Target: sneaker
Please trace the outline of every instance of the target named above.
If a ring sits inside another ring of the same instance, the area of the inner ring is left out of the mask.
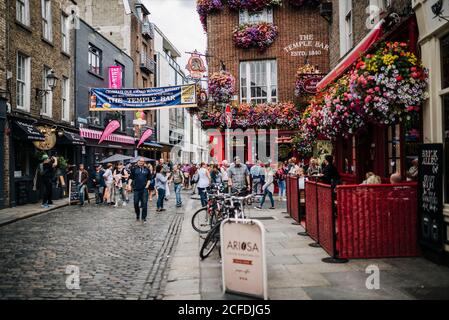
[[[272,210],[275,210],[277,208],[274,207],[272,207],[268,209]]]
[[[165,211],[167,210],[165,209],[160,209],[160,212]]]
[[[136,218],[136,221],[137,223],[141,221],[140,220],[139,218]]]
[[[262,210],[262,207],[260,206],[256,206],[255,209],[260,210]]]
[[[114,207],[117,208],[118,207],[118,203],[114,204]]]
[[[125,207],[127,206],[127,202],[123,202],[122,206]]]
[[[143,224],[146,225],[147,224],[147,220],[143,220]]]

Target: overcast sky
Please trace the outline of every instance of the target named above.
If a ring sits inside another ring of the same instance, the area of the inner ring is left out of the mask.
[[[206,47],[206,35],[203,30],[199,17],[196,11],[196,0],[141,0],[146,5],[150,12],[150,20],[157,25],[174,46],[179,50],[182,55],[178,62],[183,69],[186,66],[189,56],[186,51],[190,52],[196,49],[201,53],[205,53]]]

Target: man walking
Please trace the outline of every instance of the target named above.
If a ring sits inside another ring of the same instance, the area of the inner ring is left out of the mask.
[[[171,171],[169,164],[165,162],[165,161],[162,157],[160,160],[160,164],[162,167],[162,171],[166,176],[170,175]],[[169,184],[169,180],[167,180],[165,190],[166,190],[165,197],[165,201],[168,201],[169,199],[170,193]]]
[[[261,194],[261,188],[259,188],[263,185],[262,181],[263,173],[262,174],[263,169],[261,166],[261,161],[257,161],[256,165],[255,165],[251,168],[250,173],[252,180],[252,193],[256,195]]]
[[[95,165],[95,172],[93,173],[92,182],[94,187],[96,203],[97,205],[103,203],[103,197],[105,186],[106,186],[105,181],[103,177],[104,173],[105,173],[100,164],[96,164],[98,165]]]
[[[87,181],[88,183],[89,176],[88,172],[87,172],[84,167],[84,163],[79,165],[79,169],[75,174],[75,178],[76,180],[79,197],[79,201],[80,201],[79,205],[83,207],[85,199],[87,192],[87,197],[88,199]]]
[[[49,158],[46,154],[43,157],[43,161],[41,169],[42,171],[42,178],[44,189],[44,193],[43,198],[42,207],[49,208],[52,203],[52,183],[54,176],[55,167],[57,166],[57,158],[53,157]]]
[[[176,195],[176,207],[178,207],[178,208],[182,206],[182,202],[181,193],[182,187],[184,183],[184,176],[181,170],[179,165],[175,165],[172,178],[173,180],[175,193]]]
[[[127,188],[130,193],[133,187],[134,191],[134,205],[136,216],[136,221],[139,222],[141,218],[144,225],[146,224],[147,218],[148,190],[151,178],[151,174],[148,168],[146,167],[144,158],[142,156],[138,161],[137,166],[131,170],[131,174],[129,179]],[[139,211],[142,207],[142,212]]]
[[[251,186],[250,188],[250,183],[249,172],[246,165],[242,165],[241,161],[238,156],[235,160],[235,165],[230,168],[228,172],[229,180],[229,186],[231,190],[240,192],[246,189],[249,193]]]

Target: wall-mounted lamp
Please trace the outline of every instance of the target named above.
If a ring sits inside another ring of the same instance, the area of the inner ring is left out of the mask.
[[[53,91],[57,84],[57,82],[59,79],[55,74],[53,70],[51,70],[46,77],[48,89],[42,89],[36,88],[36,98],[40,97],[44,97],[47,94]]]
[[[447,16],[444,16],[442,15],[444,11],[443,8],[443,0],[438,0],[435,4],[431,6],[431,9],[436,18],[442,19],[448,22],[449,22],[449,20]]]

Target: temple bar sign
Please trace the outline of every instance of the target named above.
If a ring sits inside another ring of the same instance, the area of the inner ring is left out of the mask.
[[[147,110],[152,110],[174,108],[180,108],[197,107],[196,86],[193,84],[179,86],[154,88],[138,89],[115,89],[99,88],[90,90],[90,111],[124,111]]]
[[[324,54],[324,51],[329,51],[329,45],[321,41],[315,39],[313,34],[308,34],[306,35],[299,35],[298,41],[290,44],[288,46],[284,47],[284,51],[292,56],[303,57],[319,56]]]

